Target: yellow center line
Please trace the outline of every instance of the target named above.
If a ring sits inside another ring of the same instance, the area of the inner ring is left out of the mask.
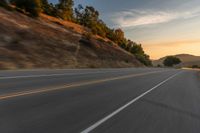
[[[120,76],[112,78],[108,78],[96,80],[81,82],[76,83],[68,84],[62,86],[50,88],[44,88],[33,90],[17,92],[11,93],[0,95],[0,100],[3,100],[17,97],[30,95],[33,94],[37,94],[42,93],[55,91],[60,90],[64,90],[64,89],[77,87],[89,85],[101,83],[115,80],[125,79],[141,76],[153,74],[158,73],[165,72],[167,71],[153,71],[155,72],[151,72],[136,74],[127,75],[123,76]]]

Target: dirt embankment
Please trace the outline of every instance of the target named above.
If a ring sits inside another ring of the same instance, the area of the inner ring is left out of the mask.
[[[60,20],[46,15],[41,15],[40,19],[33,19],[22,14],[17,12],[11,12],[0,8],[0,69],[9,69],[32,68],[95,68],[118,67],[136,67],[143,66],[134,56],[128,53],[114,44],[109,41],[110,40],[103,39],[97,36],[92,36],[89,41],[82,35],[89,30],[88,29],[76,24]]]

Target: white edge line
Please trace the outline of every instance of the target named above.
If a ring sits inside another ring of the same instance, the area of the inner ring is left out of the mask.
[[[152,91],[168,81],[176,76],[181,73],[183,73],[181,72],[183,71],[179,72],[171,76],[165,80],[155,86],[149,90],[140,95],[129,102],[123,106],[113,112],[107,116],[100,120],[95,123],[86,129],[80,132],[83,133],[88,133],[90,132],[105,122],[112,117],[116,115],[127,107],[129,106],[143,97]]]

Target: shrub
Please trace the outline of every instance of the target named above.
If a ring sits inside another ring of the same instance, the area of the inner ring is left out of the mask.
[[[192,68],[200,68],[198,65],[193,65]]]
[[[87,40],[91,40],[92,39],[92,35],[94,35],[90,32],[87,32],[83,34],[83,38],[85,38]]]
[[[56,6],[58,10],[58,14],[57,15],[61,18],[65,20],[73,21],[74,17],[73,19],[73,9],[74,1],[72,0],[59,0],[59,2]]]
[[[1,0],[0,2],[0,6],[3,7],[7,7],[8,6],[6,1],[5,0]]]
[[[29,14],[33,17],[38,17],[40,12],[41,12],[42,8],[41,7],[41,1],[39,0],[11,0],[11,3],[15,5],[16,7],[24,10],[29,13],[31,13]]]
[[[8,4],[6,0],[0,0],[0,7],[2,7],[8,10],[12,11],[12,9]]]
[[[159,63],[157,66],[158,67],[160,67],[158,68],[162,67]]]
[[[112,41],[107,41],[107,43],[111,46],[113,46],[114,45]]]
[[[146,66],[152,66],[152,63],[150,59],[148,58],[150,57],[144,54],[144,55],[139,54],[135,54],[136,59],[140,61],[140,62]]]
[[[105,42],[102,38],[98,38],[97,40],[103,43],[105,43]]]
[[[168,56],[163,62],[164,65],[168,67],[174,67],[172,66],[177,65],[181,63],[181,60],[178,58],[174,56]]]

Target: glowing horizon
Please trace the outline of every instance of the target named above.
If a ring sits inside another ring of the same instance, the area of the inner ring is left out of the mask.
[[[155,60],[161,58],[165,56],[171,55],[184,54],[189,54],[197,56],[200,56],[200,40],[187,40],[185,41],[169,42],[154,44],[148,44],[143,46],[147,54],[151,54],[151,59]]]

